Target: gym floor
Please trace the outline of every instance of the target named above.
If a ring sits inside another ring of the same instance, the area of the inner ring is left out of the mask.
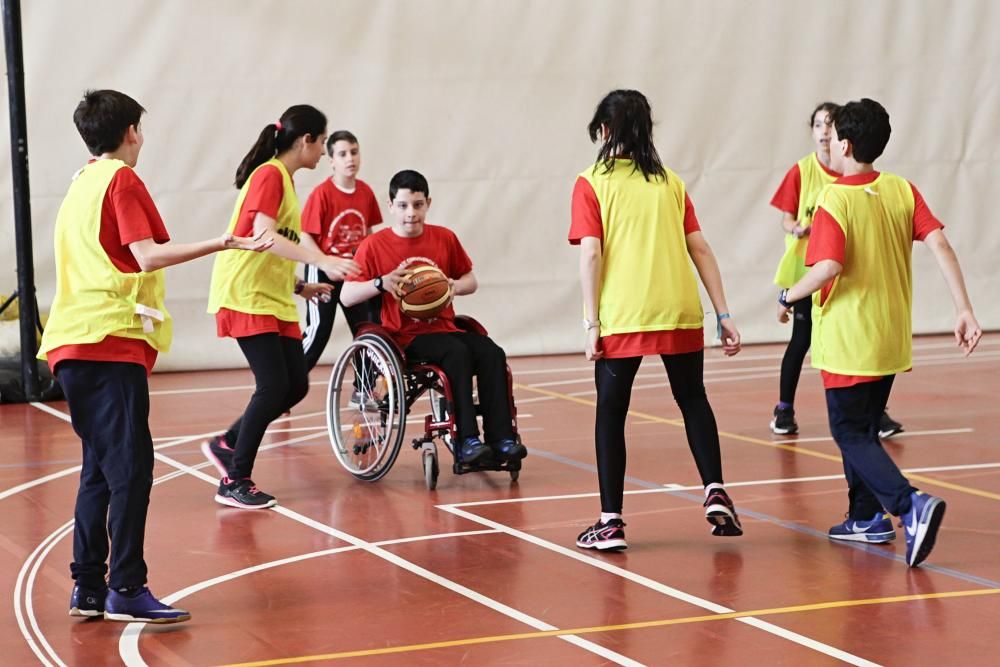
[[[751,346],[731,360],[716,349],[706,350],[706,384],[722,435],[724,471],[745,530],[743,538],[713,538],[701,511],[702,491],[662,366],[648,358],[636,381],[628,430],[629,457],[625,512],[629,550],[603,555],[575,548],[574,537],[600,513],[594,463],[592,366],[579,355],[512,359],[520,429],[530,454],[516,484],[504,473],[453,475],[445,464],[436,491],[426,490],[418,454],[405,442],[393,469],[379,483],[358,482],[341,468],[331,452],[325,416],[327,366],[314,371],[312,392],[289,416],[274,422],[256,463],[254,481],[280,501],[273,510],[242,511],[213,502],[216,473],[203,459],[198,444],[240,414],[253,388],[249,371],[155,374],[151,379],[151,427],[158,455],[145,545],[151,588],[158,597],[192,611],[192,621],[167,627],[69,618],[71,534],[80,452],[64,403],[0,406],[0,582],[15,610],[1,621],[0,648],[5,664],[102,665],[316,664],[342,660],[373,665],[466,664],[544,665],[733,664],[995,664],[993,628],[1000,622],[1000,452],[999,448],[1000,338],[987,335],[974,355],[964,360],[947,335],[914,340],[914,371],[898,377],[888,410],[907,430],[884,444],[915,485],[946,499],[949,507],[934,552],[921,568],[906,568],[901,528],[892,544],[830,543],[825,529],[843,519],[847,498],[838,451],[830,437],[819,373],[805,369],[797,401],[799,436],[774,437],[767,427],[777,390],[782,345]],[[428,404],[421,400],[412,416],[423,417]]]

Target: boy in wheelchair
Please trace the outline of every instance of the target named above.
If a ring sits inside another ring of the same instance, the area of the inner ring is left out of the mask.
[[[405,263],[411,258],[429,259],[450,279],[454,296],[474,293],[478,286],[471,261],[455,234],[447,228],[424,223],[431,201],[427,179],[415,170],[403,170],[391,177],[389,192],[390,227],[365,238],[354,257],[362,271],[345,282],[340,301],[348,307],[384,293],[396,298],[383,298],[381,312],[382,325],[411,360],[419,360],[439,366],[444,372],[451,386],[457,432],[456,455],[461,463],[468,465],[489,461],[512,462],[527,457],[527,450],[514,436],[509,402],[505,351],[485,335],[460,329],[455,322],[455,313],[451,304],[434,320],[418,320],[404,315],[398,305],[398,288],[406,276]],[[486,442],[481,441],[473,399],[473,374],[476,378]]]

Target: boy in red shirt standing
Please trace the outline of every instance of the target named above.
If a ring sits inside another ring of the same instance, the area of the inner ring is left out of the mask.
[[[382,223],[382,218],[378,203],[372,190],[368,184],[357,178],[362,163],[357,137],[349,131],[339,130],[330,135],[325,145],[333,172],[332,177],[324,181],[310,193],[302,213],[302,231],[307,233],[324,254],[352,258],[371,228]],[[328,343],[333,326],[343,281],[332,279],[317,266],[306,265],[306,283],[326,283],[334,287],[329,299],[307,302],[306,328],[303,334],[303,341],[307,370],[314,368]],[[353,335],[361,322],[377,320],[380,299],[374,299],[349,307],[341,305]]]
[[[970,355],[983,335],[969,301],[959,263],[941,228],[914,185],[897,175],[876,171],[872,163],[882,154],[891,133],[888,113],[876,100],[864,99],[841,106],[832,112],[831,168],[844,175],[820,192],[805,263],[813,268],[797,283],[779,294],[778,319],[786,323],[791,305],[813,293],[812,364],[822,372],[832,435],[841,451],[849,490],[848,520],[829,529],[830,539],[879,543],[894,540],[895,534],[889,514],[901,517],[906,539],[906,563],[914,568],[931,553],[945,510],[945,500],[914,489],[882,447],[877,433],[896,373],[908,371],[912,365],[912,241],[924,241],[930,248],[947,282],[958,314],[954,330],[957,343]]]
[[[355,258],[361,272],[344,283],[340,301],[350,307],[386,292],[396,298],[382,298],[381,322],[408,355],[424,359],[442,368],[449,380],[454,400],[458,440],[457,456],[462,463],[471,464],[492,456],[503,462],[524,459],[528,450],[514,438],[508,396],[505,352],[488,337],[456,327],[454,310],[451,304],[436,318],[428,321],[410,318],[402,313],[396,297],[399,285],[406,276],[405,263],[413,257],[432,261],[451,280],[454,296],[472,294],[478,287],[471,261],[455,234],[447,228],[424,223],[431,201],[427,179],[416,171],[403,170],[392,177],[389,190],[392,226],[364,239]],[[487,445],[481,442],[472,396],[472,375],[476,376]]]

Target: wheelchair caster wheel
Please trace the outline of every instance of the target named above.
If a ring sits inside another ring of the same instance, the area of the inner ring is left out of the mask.
[[[424,453],[422,458],[425,482],[428,490],[435,490],[439,474],[439,468],[436,456],[430,453]]]
[[[516,482],[519,478],[520,471],[518,470],[509,470],[509,472],[510,478],[512,482]]]

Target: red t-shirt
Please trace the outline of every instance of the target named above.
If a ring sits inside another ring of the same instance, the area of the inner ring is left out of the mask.
[[[656,354],[678,354],[698,351],[704,348],[704,334],[701,328],[615,334],[601,337],[601,346],[606,358],[623,358]],[[577,246],[584,237],[595,237],[603,241],[603,224],[599,202],[591,184],[584,177],[579,177],[574,187],[571,209],[571,227],[569,233],[569,242]],[[688,234],[701,230],[691,200],[685,191],[684,234]]]
[[[106,192],[102,205],[99,238],[100,243],[113,265],[122,273],[137,273],[141,270],[128,244],[150,238],[157,243],[167,243],[170,239],[164,224],[143,182],[132,169],[125,167],[115,172]],[[145,341],[115,336],[108,336],[100,342],[89,344],[76,344],[61,346],[50,351],[46,356],[49,366],[55,374],[59,362],[70,359],[80,360],[134,363],[144,366],[149,375],[157,358],[157,351]]]
[[[813,217],[813,229],[807,249],[805,264],[811,266],[824,259],[830,259],[843,265],[845,263],[846,239],[843,230],[833,217],[820,206]],[[944,227],[930,210],[922,196],[914,185],[910,183],[914,201],[913,226],[913,240],[922,242],[931,232]],[[825,388],[843,388],[862,383],[880,380],[879,376],[854,376],[837,374],[821,371]],[[874,182],[880,173],[875,171],[870,173],[841,177],[835,183],[849,185],[864,185]],[[821,289],[820,303],[824,303],[832,287],[832,282]]]
[[[788,213],[794,217],[798,216],[799,200],[801,189],[801,174],[798,162],[789,169],[771,200],[770,204],[779,210]],[[830,169],[817,160],[821,168],[829,175],[835,177],[840,177],[839,173]]]
[[[381,212],[372,189],[363,181],[357,180],[353,191],[342,190],[332,179],[327,179],[310,193],[302,213],[302,230],[312,235],[324,253],[334,255],[353,256],[361,242],[368,234],[370,228],[382,222]]]
[[[276,220],[284,194],[284,185],[281,171],[275,165],[265,165],[255,172],[250,180],[250,185],[242,205],[233,234],[237,236],[253,237],[253,222],[258,212]],[[265,333],[276,333],[284,337],[302,339],[302,334],[298,323],[283,321],[272,315],[252,314],[221,307],[216,314],[217,336],[239,338]]]
[[[454,232],[444,227],[425,224],[422,235],[414,238],[399,237],[391,228],[384,229],[366,238],[361,244],[355,258],[361,269],[361,273],[351,281],[363,282],[373,280],[394,270],[405,260],[416,257],[431,259],[445,275],[455,281],[473,270],[472,262]],[[404,349],[417,335],[460,331],[454,323],[454,308],[450,304],[437,318],[428,321],[411,318],[403,314],[396,299],[387,293],[382,299],[381,318],[382,324]]]

